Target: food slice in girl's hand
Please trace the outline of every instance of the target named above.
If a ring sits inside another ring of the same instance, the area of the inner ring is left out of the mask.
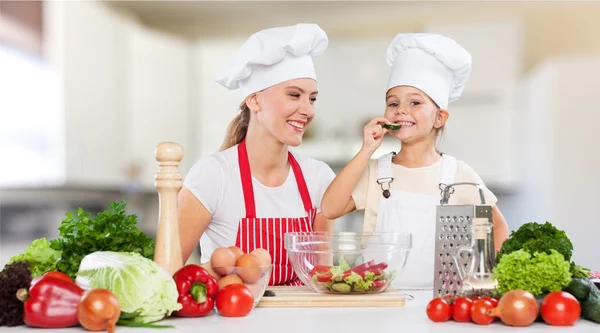
[[[385,124],[381,126],[384,126],[382,127],[387,129],[390,130],[399,130],[401,126],[400,124]]]

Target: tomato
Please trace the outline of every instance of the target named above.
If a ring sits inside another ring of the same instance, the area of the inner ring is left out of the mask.
[[[547,324],[555,326],[571,326],[580,318],[581,312],[581,306],[577,299],[569,293],[561,291],[549,293],[544,299],[541,304],[541,315],[543,319]]]
[[[454,300],[452,307],[452,316],[455,321],[460,322],[471,322],[471,309],[473,305],[474,301],[469,298],[463,297],[459,297]]]
[[[34,286],[38,282],[42,279],[47,277],[51,277],[73,283],[73,280],[67,274],[57,271],[50,271],[46,273],[33,279],[31,283],[30,284],[30,288]]]
[[[482,298],[482,299],[490,301],[492,304],[492,305],[494,308],[498,306],[499,300],[495,298],[487,296],[485,297]]]
[[[445,299],[438,297],[436,297],[427,304],[426,311],[427,315],[430,320],[436,322],[443,322],[449,320],[451,317],[451,307]]]
[[[471,318],[474,323],[481,325],[488,325],[492,323],[496,318],[487,314],[494,308],[492,303],[489,300],[481,299],[474,301],[473,305],[471,309]]]
[[[472,299],[474,301],[484,299],[480,296],[478,295],[474,295],[469,298]]]
[[[253,308],[254,299],[252,291],[249,288],[242,284],[230,284],[221,289],[218,294],[216,300],[216,307],[220,315],[227,317],[242,317],[250,313]]]
[[[330,272],[330,266],[320,265],[316,265],[311,271],[310,276],[317,274],[327,273]]]

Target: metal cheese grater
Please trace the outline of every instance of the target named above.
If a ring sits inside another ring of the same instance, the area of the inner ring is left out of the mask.
[[[461,182],[450,184],[440,184],[441,196],[440,205],[437,206],[436,219],[436,234],[434,266],[434,286],[433,297],[463,294],[462,289],[465,281],[455,265],[462,264],[465,268],[469,265],[466,260],[471,260],[471,254],[460,253],[460,257],[465,256],[462,261],[456,254],[458,249],[472,246],[474,234],[472,227],[475,224],[492,225],[492,205],[486,205],[482,187],[476,183]],[[454,186],[468,185],[474,186],[478,189],[481,202],[479,205],[448,205],[449,199],[455,190]],[[480,251],[485,252],[481,257],[481,263],[477,262],[474,268],[482,271],[485,263],[485,270],[490,272],[495,258],[495,253],[493,249],[493,233],[491,239],[491,251]],[[484,246],[489,247],[490,243]]]

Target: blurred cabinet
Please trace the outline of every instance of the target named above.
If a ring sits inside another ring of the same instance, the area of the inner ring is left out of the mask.
[[[98,3],[90,2],[45,2],[45,54],[59,81],[59,106],[62,113],[60,126],[62,130],[64,174],[63,183],[110,186],[118,184],[123,180],[123,152],[121,148],[126,136],[126,129],[122,120],[125,109],[123,104],[122,55],[119,51],[124,41],[119,18]]]
[[[127,29],[123,30],[125,37],[124,59],[125,93],[126,99],[124,116],[120,118],[127,128],[124,140],[126,154],[123,161],[127,168],[135,167],[139,169],[139,182],[144,188],[152,189],[158,166],[154,156],[154,150],[159,142],[170,141],[180,144],[184,150],[184,158],[180,166],[180,172],[187,172],[189,161],[187,153],[191,147],[190,132],[194,130],[191,121],[192,84],[191,59],[187,42],[134,24],[127,24]]]
[[[59,107],[62,111],[60,127],[64,134],[62,155],[64,173],[59,183],[85,186],[122,187],[129,184],[152,190],[158,165],[154,157],[154,150],[157,144],[163,141],[173,141],[179,143],[185,150],[190,146],[191,88],[192,77],[188,42],[146,28],[135,21],[114,12],[101,3],[93,2],[47,2],[45,8],[46,36],[45,56],[59,79],[60,95]],[[188,159],[183,160],[181,170],[186,173]]]
[[[194,96],[194,111],[193,130],[190,136],[194,142],[190,152],[186,157],[191,164],[195,163],[197,159],[218,151],[224,139],[229,124],[239,113],[239,107],[244,97],[238,90],[231,91],[215,81],[216,76],[220,70],[245,41],[245,37],[237,39],[205,39],[195,43],[193,53],[194,65],[193,74],[196,80],[195,84],[196,92]]]

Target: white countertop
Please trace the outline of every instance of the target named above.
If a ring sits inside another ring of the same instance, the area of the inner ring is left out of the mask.
[[[431,291],[409,291],[414,296],[414,300],[407,300],[405,307],[397,308],[382,307],[378,308],[359,308],[355,307],[337,308],[257,308],[246,317],[236,318],[228,318],[213,314],[207,317],[195,318],[171,318],[163,320],[159,324],[172,324],[177,329],[149,329],[122,327],[118,326],[115,332],[145,332],[149,333],[172,332],[227,332],[253,332],[260,333],[271,332],[294,333],[314,333],[318,332],[331,333],[363,333],[367,332],[378,333],[418,333],[423,332],[458,333],[487,331],[502,332],[534,333],[561,332],[575,332],[588,333],[600,331],[600,325],[583,319],[571,327],[552,327],[542,323],[535,323],[529,327],[521,328],[506,326],[499,321],[487,326],[482,326],[471,323],[458,323],[450,321],[443,323],[435,323],[428,320],[425,310],[426,305],[431,298]],[[3,333],[37,332],[44,333],[58,333],[85,332],[79,327],[64,329],[38,329],[21,326],[12,328],[1,327]]]

